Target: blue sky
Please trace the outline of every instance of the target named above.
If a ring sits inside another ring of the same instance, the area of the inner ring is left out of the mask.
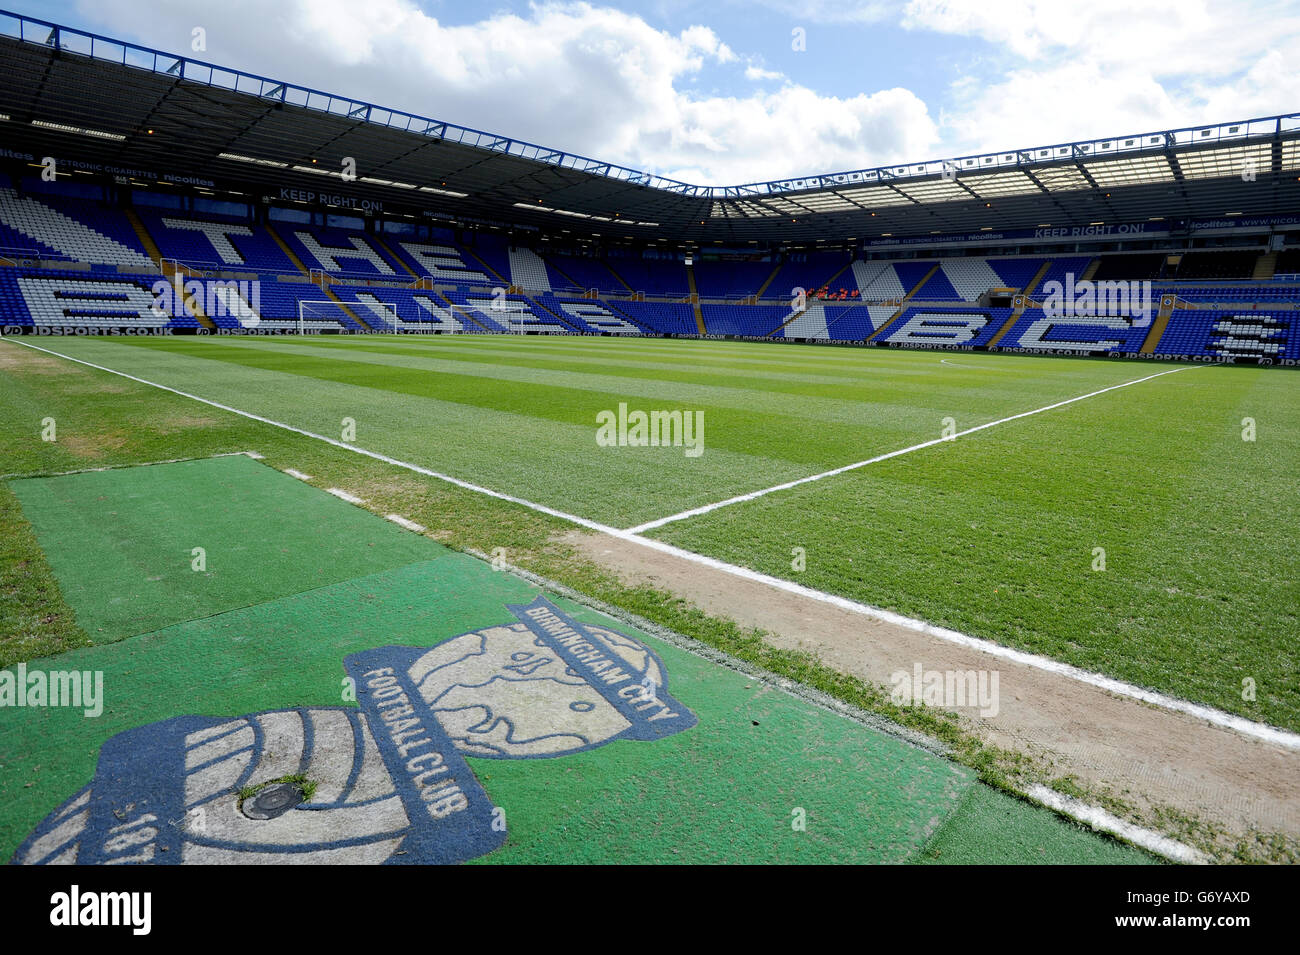
[[[1084,7],[1056,0],[730,0],[621,3],[490,2],[484,5],[433,0],[222,0],[57,0],[35,3],[7,0],[16,11],[171,51],[188,53],[194,28],[203,28],[206,48],[195,57],[703,184],[727,184],[1210,123],[1300,110],[1300,0],[1092,0]],[[793,49],[795,29],[802,31],[804,50]]]

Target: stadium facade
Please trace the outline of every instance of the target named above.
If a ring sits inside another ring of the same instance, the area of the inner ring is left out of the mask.
[[[196,332],[392,332],[722,336],[771,340],[1295,365],[1300,356],[1300,114],[734,186],[698,186],[0,11],[0,319],[9,332],[119,331]]]

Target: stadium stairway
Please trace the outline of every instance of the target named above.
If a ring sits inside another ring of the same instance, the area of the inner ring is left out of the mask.
[[[394,251],[378,233],[370,236],[370,237],[380,249],[384,252],[413,278],[418,280],[419,277],[404,256],[397,255]]]
[[[281,250],[288,258],[293,265],[304,275],[309,275],[310,271],[305,265],[300,258],[268,222],[264,227],[266,231]]]
[[[605,266],[624,287],[630,292],[636,292],[631,286],[615,268],[611,265],[607,259],[602,257],[600,260]]]
[[[354,310],[329,288],[329,282],[324,282],[321,287],[326,296],[338,304],[343,312],[364,330],[375,330],[371,324],[362,318],[358,311]]]
[[[1161,296],[1161,304],[1156,316],[1140,349],[1140,354],[1153,354],[1171,319],[1174,309],[1175,296]],[[1169,304],[1165,304],[1167,297]]]
[[[936,262],[903,298],[897,311],[885,322],[870,335],[865,338],[864,342],[872,342],[886,333],[903,315],[907,310],[907,302],[939,271],[941,263]]]
[[[201,299],[197,296],[185,297],[183,272],[179,270],[173,273],[171,280],[178,301],[184,301],[187,312],[198,322],[201,327],[214,330],[219,326],[205,313]]]
[[[1278,251],[1269,251],[1258,258],[1255,264],[1252,274],[1252,280],[1269,280],[1274,277],[1278,255]]]
[[[774,267],[772,271],[756,292],[754,297],[756,301],[760,300],[781,270],[782,264],[778,262]]]
[[[552,269],[575,289],[581,289],[585,286],[576,280],[557,265],[553,258],[538,253],[543,263],[543,267]]]
[[[1053,260],[1049,258],[1044,261],[1042,265],[1027,284],[1020,290],[1021,294],[1027,298],[1033,290],[1038,288],[1044,277],[1052,266]],[[1097,259],[1089,266],[1090,274],[1095,273],[1098,264],[1101,260]]]
[[[466,245],[460,249],[464,254],[474,259],[481,267],[484,274],[496,279],[503,287],[510,288],[514,284],[494,268],[470,246]]]
[[[1029,292],[1038,287],[1044,276],[1050,268],[1053,260],[1049,258],[1045,260],[1017,297],[1019,304],[1014,305],[1011,314],[1006,321],[994,334],[987,343],[988,348],[995,347],[1010,331],[1017,322],[1030,303]],[[1095,271],[1098,260],[1088,267]]]
[[[370,331],[377,330],[371,323],[361,318],[359,313],[333,291],[330,286],[335,280],[326,273],[319,288],[324,295],[339,306],[342,312],[346,315],[363,330]]]
[[[364,330],[374,330],[370,324],[364,320],[329,288],[329,280],[328,275],[320,287],[322,292],[330,299],[339,305],[341,309],[347,316]],[[294,265],[304,274],[309,275],[310,271],[294,251],[268,222],[264,227],[270,236]]]
[[[829,288],[843,273],[852,268],[854,260],[850,260],[830,276],[819,288],[824,287]]]
[[[685,268],[690,296],[698,332],[702,336],[707,334],[704,318],[699,302],[699,297],[692,264],[687,264]]]
[[[1011,330],[1019,320],[1028,305],[1028,297],[1023,293],[1014,300],[1018,303],[1014,305],[1010,315],[1004,323],[987,342],[987,346],[991,348],[996,346]],[[1049,263],[1045,263],[1039,273],[1039,277],[1046,269]],[[1030,282],[1030,288],[1035,283]]]
[[[789,317],[776,328],[769,332],[765,337],[773,338],[783,333],[786,328],[807,313],[809,306],[808,298],[805,298],[804,306],[798,310],[793,310]]]
[[[155,263],[160,264],[162,259],[161,251],[147,229],[144,223],[133,208],[127,207],[123,209],[126,218],[132,227],[148,255]]]
[[[1099,269],[1102,261],[1100,257],[1094,257],[1085,269],[1080,278],[1080,281],[1091,281]],[[1027,288],[1037,288],[1037,282],[1042,280],[1046,270],[1044,269]]]

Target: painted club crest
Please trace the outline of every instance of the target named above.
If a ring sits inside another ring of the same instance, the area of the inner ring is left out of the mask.
[[[16,852],[13,861],[26,864],[389,863],[427,864],[465,861],[497,849],[507,838],[503,817],[468,765],[465,756],[506,759],[554,758],[602,746],[617,739],[652,741],[695,726],[696,716],[667,693],[667,675],[659,658],[640,641],[609,628],[579,623],[541,596],[529,604],[507,606],[515,621],[456,636],[431,648],[389,646],[351,655],[343,662],[357,689],[358,707],[297,708],[231,718],[182,716],[126,731],[104,743],[92,783],[45,819]]]

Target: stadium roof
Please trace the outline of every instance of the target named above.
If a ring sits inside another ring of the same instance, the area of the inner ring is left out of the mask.
[[[147,48],[0,10],[0,140],[7,149],[115,167],[203,177],[230,188],[308,190],[382,202],[386,210],[421,211],[589,235],[727,243],[868,240],[882,236],[994,231],[1080,224],[1292,214],[1300,210],[1300,114],[733,186],[700,186]],[[355,160],[357,178],[346,182],[341,171],[346,157]]]

